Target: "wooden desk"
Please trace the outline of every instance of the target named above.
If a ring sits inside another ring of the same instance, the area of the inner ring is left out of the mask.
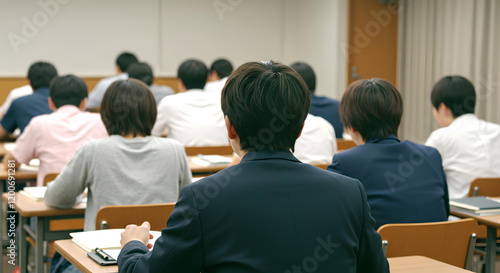
[[[421,272],[430,273],[459,273],[472,272],[467,270],[450,265],[427,257],[421,256],[408,256],[402,257],[388,258],[390,266],[390,271],[393,273],[423,273]]]
[[[27,169],[26,169],[22,167],[15,171],[15,173],[12,172],[11,175],[17,180],[23,180],[36,179],[38,174],[38,168],[34,169],[35,170]],[[0,164],[0,180],[7,180],[9,176],[9,174],[8,169],[4,168],[3,164]]]
[[[497,229],[500,228],[500,215],[495,215],[481,216],[474,214],[461,211],[454,210],[453,208],[450,208],[450,214],[462,218],[472,218],[478,221],[479,224],[487,225],[486,253],[486,257],[485,261],[486,269],[486,273],[495,273],[496,251]]]
[[[66,240],[60,240],[56,241],[54,245],[56,250],[65,258],[81,271],[85,273],[90,273],[113,272],[118,272],[118,265],[110,266],[101,266],[87,256],[87,252],[75,244],[74,244],[70,238]]]
[[[189,156],[188,158],[189,166],[192,172],[193,176],[199,176],[204,174],[208,174],[215,173],[226,168],[230,166],[230,164],[220,164],[205,166],[196,164],[193,159],[197,157],[195,156]],[[232,155],[221,155],[223,156],[232,159]]]
[[[33,238],[36,244],[35,255],[35,272],[44,272],[43,265],[43,242],[69,238],[69,232],[74,232],[67,230],[51,230],[50,221],[55,220],[78,218],[84,218],[86,203],[81,203],[70,209],[64,210],[51,208],[46,206],[43,201],[34,201],[21,194],[15,193],[15,199],[14,208],[19,214],[19,237],[16,238],[19,246],[18,253],[18,260],[21,272],[24,273],[27,271],[27,265],[28,255],[27,251],[28,245],[26,238],[28,234]],[[36,231],[32,230],[29,224],[29,217],[35,217],[36,221]],[[8,193],[2,193],[2,200],[7,203],[9,198]],[[3,219],[3,211],[0,209],[0,219]],[[2,231],[0,226],[0,233]],[[73,230],[80,231],[82,230]]]

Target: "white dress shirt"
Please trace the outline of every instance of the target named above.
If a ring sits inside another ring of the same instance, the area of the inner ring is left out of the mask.
[[[104,95],[109,86],[114,82],[120,80],[124,80],[128,79],[128,74],[126,73],[121,73],[121,74],[103,79],[99,81],[93,90],[89,93],[87,103],[86,105],[87,109],[91,109],[98,108],[100,105]]]
[[[332,159],[337,149],[336,135],[333,126],[327,121],[320,117],[308,114],[305,121],[301,136],[296,140],[294,155],[300,160],[305,163],[312,164],[328,164],[332,162]]]
[[[10,92],[2,106],[0,108],[0,117],[3,117],[7,112],[12,102],[16,99],[33,93],[33,88],[29,85],[24,85],[26,86],[19,87],[14,89]]]
[[[157,136],[161,136],[163,132],[168,131],[168,137],[176,140],[180,142],[185,146],[210,146],[229,145],[229,141],[225,125],[224,116],[221,107],[221,101],[220,94],[209,93],[199,89],[193,89],[180,93],[163,98],[158,106],[158,114],[156,122],[152,130],[152,135]]]
[[[216,81],[207,82],[204,88],[205,91],[214,93],[221,94],[223,88],[228,78],[229,77],[225,77],[221,79]]]
[[[484,121],[479,119],[473,114],[465,114],[455,119],[449,126],[438,129],[431,134],[426,143],[426,145],[436,148],[441,154],[444,170],[446,174],[450,199],[462,198],[467,196],[471,182],[476,178],[483,177],[500,177],[500,125]]]

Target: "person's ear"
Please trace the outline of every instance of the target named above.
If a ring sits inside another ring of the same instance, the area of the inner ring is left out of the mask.
[[[297,139],[300,138],[301,135],[303,131],[305,123],[304,121],[304,124],[303,124],[300,132],[297,138]]]
[[[79,106],[79,108],[81,111],[85,111],[86,108],[87,98],[86,96],[81,102]]]
[[[118,74],[120,74],[124,72],[125,71],[121,71],[120,67],[117,63],[116,66],[117,75]]]
[[[177,79],[178,88],[179,92],[185,92],[186,90],[186,88],[184,84],[180,78]]]
[[[229,119],[227,115],[225,117],[225,122],[228,134],[229,139],[235,139],[237,136],[237,134],[234,127]]]
[[[49,107],[52,111],[56,111],[57,109],[57,108],[54,103],[53,101],[49,96],[48,101]]]

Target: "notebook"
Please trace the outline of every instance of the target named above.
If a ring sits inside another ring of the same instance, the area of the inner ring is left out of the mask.
[[[475,197],[471,197],[459,199],[450,200],[450,206],[456,208],[477,214],[483,214],[500,213],[500,202],[497,201],[488,197],[480,196]]]
[[[196,157],[192,159],[194,163],[202,166],[217,165],[221,164],[222,165],[226,165],[231,163],[232,159],[228,157],[217,155],[202,155],[200,154]]]
[[[41,201],[45,198],[44,197],[47,187],[43,186],[44,187],[25,187],[22,191],[21,189],[20,193],[34,201]]]

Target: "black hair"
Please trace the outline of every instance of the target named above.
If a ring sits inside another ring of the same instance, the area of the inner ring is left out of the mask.
[[[303,62],[296,62],[291,65],[291,66],[302,78],[306,83],[309,89],[312,93],[314,93],[316,88],[316,77],[312,67],[307,64]]]
[[[44,87],[48,88],[52,79],[58,75],[56,68],[51,63],[45,62],[36,62],[31,65],[28,71],[28,78],[33,89],[34,90]]]
[[[127,70],[127,72],[129,76],[129,78],[132,78],[137,79],[143,82],[147,85],[149,86],[152,84],[154,77],[153,72],[150,66],[146,63],[133,63],[135,64],[131,64]]]
[[[455,118],[468,113],[475,113],[476,95],[475,88],[471,82],[462,76],[446,76],[436,83],[432,90],[431,97],[431,102],[435,109],[438,109],[441,103],[444,103],[451,111]]]
[[[73,105],[79,107],[81,103],[88,95],[88,89],[86,83],[80,78],[76,76],[72,75],[66,75],[57,77],[52,80],[50,86],[50,96],[56,108],[66,105]]]
[[[229,76],[233,70],[233,67],[231,63],[226,59],[217,59],[217,60],[213,62],[210,69],[212,73],[214,70],[221,79]]]
[[[208,74],[208,70],[205,64],[198,60],[190,59],[183,62],[178,69],[177,73],[178,77],[183,83],[187,90],[194,89],[203,89],[206,83]]]
[[[126,72],[129,66],[134,63],[138,62],[138,60],[136,56],[132,53],[128,52],[123,52],[117,57],[116,62],[116,63],[119,67],[121,71],[122,72]]]

